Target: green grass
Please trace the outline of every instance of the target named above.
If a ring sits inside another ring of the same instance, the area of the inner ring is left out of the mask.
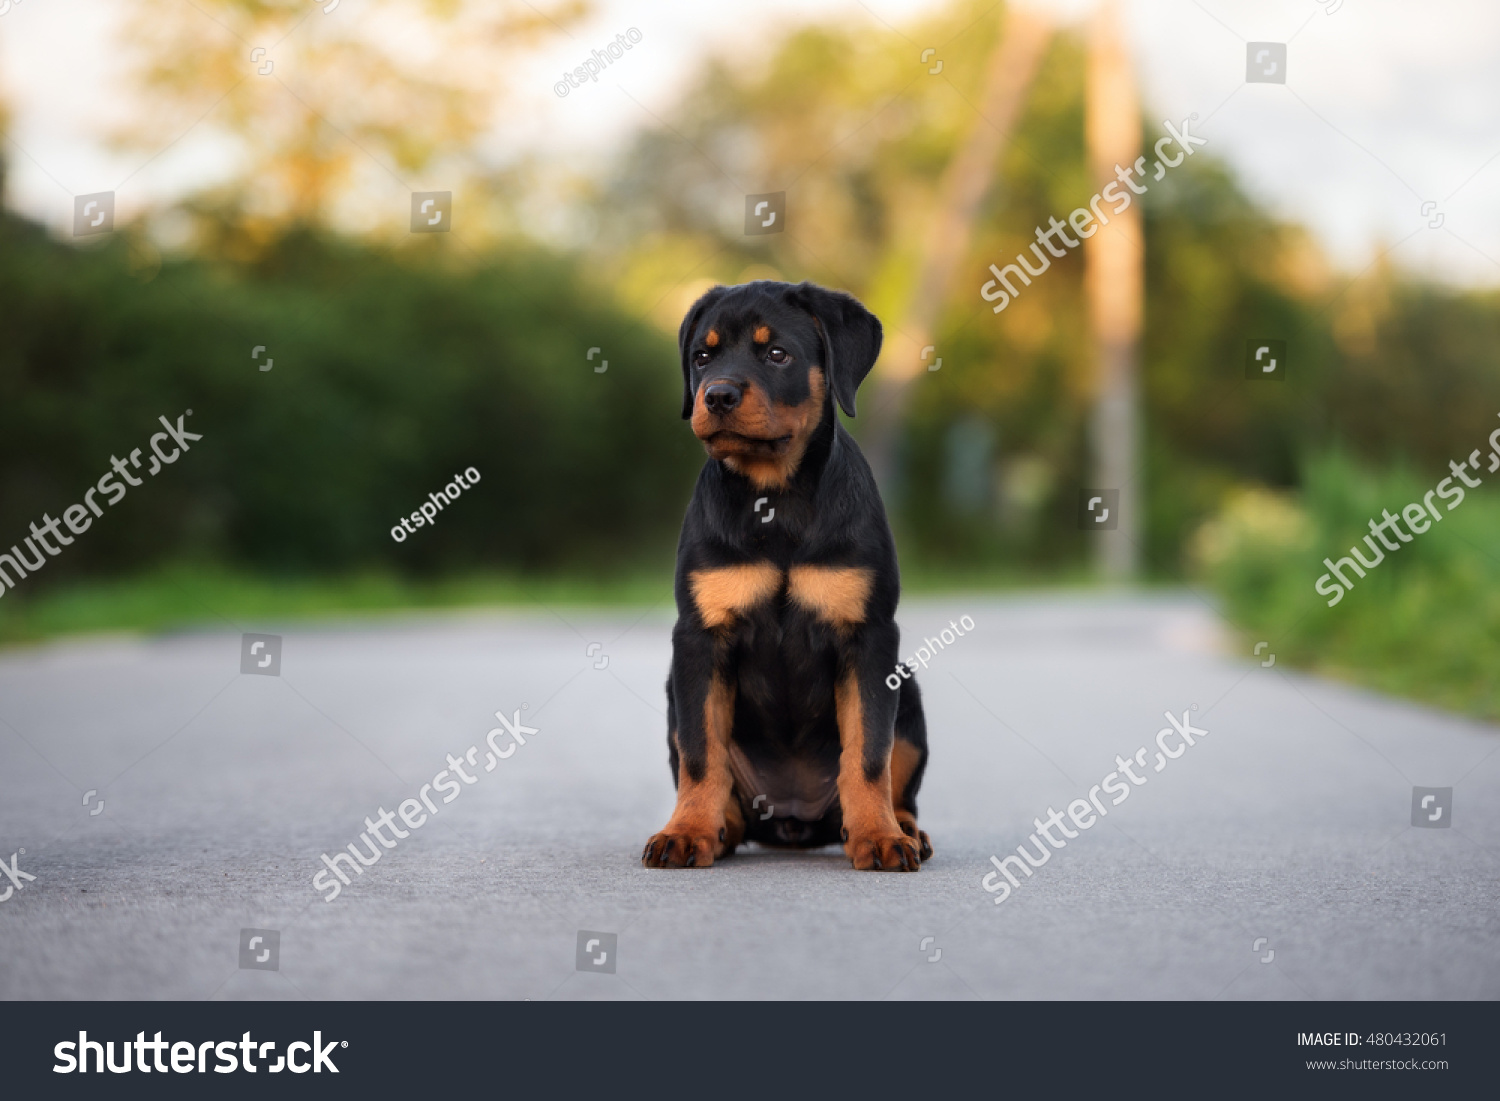
[[[105,632],[155,632],[203,624],[231,626],[245,623],[412,610],[470,607],[559,605],[591,606],[671,604],[671,567],[656,574],[638,573],[611,577],[578,575],[526,577],[489,573],[469,574],[422,582],[382,572],[330,577],[276,577],[211,567],[174,566],[141,575],[63,584],[34,596],[12,590],[0,602],[0,643],[18,643],[67,634]]]
[[[64,635],[108,632],[149,633],[214,624],[232,628],[251,623],[433,609],[546,606],[625,607],[672,606],[672,564],[668,560],[659,570],[607,575],[567,574],[518,576],[491,572],[466,574],[425,581],[382,572],[329,576],[274,576],[210,566],[172,565],[141,574],[108,579],[72,581],[32,592],[10,589],[0,601],[0,644],[20,644]],[[903,590],[911,596],[1030,587],[1045,579],[1004,569],[975,567],[958,570],[936,566],[903,570]]]
[[[1240,494],[1199,536],[1196,558],[1222,598],[1227,616],[1251,640],[1270,640],[1279,664],[1296,665],[1344,680],[1493,720],[1500,719],[1500,501],[1488,473],[1444,519],[1391,553],[1331,607],[1313,586],[1327,570],[1322,559],[1344,557],[1385,509],[1398,514],[1408,502],[1418,502],[1449,471],[1365,470],[1335,453],[1309,464],[1301,499],[1257,489]]]

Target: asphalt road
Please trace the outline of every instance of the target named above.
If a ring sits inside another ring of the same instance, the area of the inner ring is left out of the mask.
[[[855,873],[835,849],[805,855],[746,850],[706,871],[646,871],[637,856],[672,809],[662,715],[670,620],[667,611],[403,618],[320,625],[259,623],[150,639],[75,641],[0,654],[0,854],[19,874],[0,883],[0,998],[203,999],[486,998],[881,998],[1494,999],[1500,991],[1500,729],[1260,664],[1268,655],[1226,654],[1214,619],[1194,597],[1051,597],[908,602],[900,618],[908,641],[968,614],[977,626],[921,671],[933,751],[920,806],[937,854],[917,875]],[[1056,807],[1061,812],[1143,746],[1142,786],[1054,853],[999,906],[982,879]],[[428,791],[438,811],[360,874],[331,902],[313,884],[321,859],[354,841],[382,806],[391,812],[474,746],[473,784]],[[279,676],[241,674],[242,630],[282,635]],[[1152,762],[1167,710],[1208,732],[1155,773]],[[486,773],[486,733],[519,709],[526,742]],[[1448,828],[1413,828],[1413,787],[1453,788],[1420,811]]]

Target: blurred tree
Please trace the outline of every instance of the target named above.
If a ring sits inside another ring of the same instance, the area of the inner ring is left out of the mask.
[[[131,7],[127,28],[144,107],[117,140],[158,155],[200,120],[227,134],[236,146],[235,174],[221,186],[221,200],[270,237],[278,224],[324,224],[359,175],[383,174],[380,185],[406,181],[435,162],[467,155],[501,101],[508,57],[586,10],[586,0],[561,0],[545,11],[528,3],[497,0],[368,0],[358,6],[297,0],[142,0]]]
[[[942,363],[929,339],[951,291],[955,274],[966,256],[981,203],[992,184],[1000,153],[1020,111],[1052,31],[1049,21],[1022,10],[1009,14],[992,52],[970,132],[950,160],[937,187],[936,205],[921,243],[920,274],[902,313],[887,331],[878,368],[871,377],[862,437],[866,454],[881,486],[892,488],[897,482],[895,466],[898,442],[914,382],[922,372]]]
[[[668,124],[644,133],[598,193],[600,240],[583,258],[518,247],[460,269],[421,249],[374,247],[282,221],[323,218],[347,179],[332,168],[287,178],[322,182],[304,192],[240,176],[232,194],[266,204],[259,247],[238,263],[232,250],[139,266],[128,230],[85,250],[51,242],[36,224],[0,216],[0,532],[14,531],[70,502],[160,414],[193,406],[209,429],[200,451],[103,520],[54,567],[55,575],[132,567],[171,555],[322,570],[386,563],[431,570],[467,564],[599,567],[669,550],[701,451],[678,422],[670,339],[688,299],[712,279],[810,278],[852,290],[890,321],[915,294],[937,197],[971,135],[999,25],[984,0],[965,0],[898,35],[810,26],[787,37],[756,68],[711,62]],[[1333,277],[1304,229],[1276,222],[1243,193],[1211,150],[1201,150],[1141,196],[1146,261],[1141,363],[1146,566],[1176,571],[1184,539],[1238,484],[1298,485],[1307,455],[1340,438],[1361,457],[1402,454],[1435,468],[1488,436],[1500,406],[1500,295],[1417,285],[1386,269],[1346,287]],[[931,326],[944,367],[917,375],[906,420],[903,491],[890,499],[907,563],[1001,563],[1055,570],[1084,559],[1072,488],[1085,481],[1095,371],[1080,256],[1060,257],[998,316],[978,295],[990,262],[1014,257],[1052,215],[1066,215],[1095,191],[1085,146],[1086,48],[1078,34],[1060,30],[1049,42]],[[454,511],[420,541],[391,542],[388,526],[464,465],[484,473],[473,511]],[[1285,338],[1293,367],[1285,384],[1247,383],[1242,370],[1247,339]],[[742,235],[745,193],[786,189],[787,232],[766,238]],[[245,353],[274,343],[276,371],[258,374]],[[589,346],[604,347],[609,373],[596,373],[584,357]],[[261,6],[217,0],[216,12]],[[939,44],[926,62],[916,42]],[[332,153],[313,143],[308,163]]]
[[[919,348],[902,319],[924,284],[924,257],[934,252],[933,215],[975,129],[1004,19],[984,0],[961,0],[897,32],[810,25],[794,32],[758,67],[709,60],[696,88],[663,126],[644,132],[598,195],[601,261],[629,301],[672,330],[692,297],[711,283],[758,278],[812,279],[855,292],[886,322],[892,347]],[[995,560],[1050,566],[1083,558],[1073,487],[1090,483],[1089,427],[1099,389],[1081,255],[1060,257],[997,316],[979,294],[991,262],[1006,263],[1034,241],[1035,228],[1084,204],[1097,188],[1086,148],[1087,49],[1081,34],[1062,30],[1051,37],[963,243],[951,289],[931,309],[931,343],[942,349],[942,370],[916,372],[902,446],[903,484],[887,498],[905,545],[941,561]],[[1328,424],[1327,365],[1336,352],[1318,308],[1330,281],[1306,234],[1257,210],[1208,152],[1200,151],[1140,197],[1145,291],[1139,355],[1141,468],[1141,558],[1147,569],[1176,570],[1182,539],[1237,479],[1295,480],[1297,447]],[[1246,387],[1240,357],[1247,338],[1281,333],[1299,350],[1295,384]],[[786,190],[786,230],[766,237],[742,234],[744,194]],[[975,510],[972,489],[956,495],[945,486],[991,484],[996,499]],[[866,440],[873,393],[850,427]],[[987,454],[994,474],[976,482],[971,467]]]
[[[8,160],[6,144],[9,138],[9,134],[11,118],[9,108],[4,98],[0,98],[0,210],[5,209]]]
[[[47,513],[57,517],[110,469],[110,458],[144,447],[159,418],[194,410],[190,428],[203,436],[183,459],[128,492],[36,580],[46,586],[69,575],[111,573],[171,561],[219,562],[277,570],[329,571],[382,566],[427,573],[456,568],[625,571],[646,561],[665,564],[702,452],[680,426],[671,339],[620,312],[571,260],[518,247],[458,269],[441,258],[299,231],[275,238],[253,265],[169,258],[148,286],[132,273],[125,233],[92,250],[58,244],[34,222],[0,217],[0,545],[7,548]],[[389,529],[469,465],[482,480],[419,534],[397,543]],[[261,373],[248,353],[260,344],[275,364]],[[605,349],[607,372],[586,357],[592,345]]]

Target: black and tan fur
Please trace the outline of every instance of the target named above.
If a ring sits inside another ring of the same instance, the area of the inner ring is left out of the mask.
[[[893,540],[871,469],[836,415],[835,404],[853,417],[858,386],[874,365],[883,340],[880,322],[852,297],[809,284],[756,283],[710,290],[689,311],[678,334],[684,383],[683,414],[709,454],[685,518],[678,551],[675,589],[679,615],[668,684],[669,761],[677,788],[677,806],[666,826],[649,840],[641,858],[650,867],[707,867],[743,842],[809,848],[841,841],[855,868],[916,871],[933,850],[917,823],[915,798],[927,760],[925,724],[915,679],[904,679],[896,691],[885,684],[897,663],[899,576]]]

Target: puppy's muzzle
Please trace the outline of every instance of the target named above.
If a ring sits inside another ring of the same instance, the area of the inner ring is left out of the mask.
[[[743,395],[740,388],[731,383],[721,381],[709,385],[704,392],[704,403],[709,412],[721,416],[730,413],[740,405]]]

